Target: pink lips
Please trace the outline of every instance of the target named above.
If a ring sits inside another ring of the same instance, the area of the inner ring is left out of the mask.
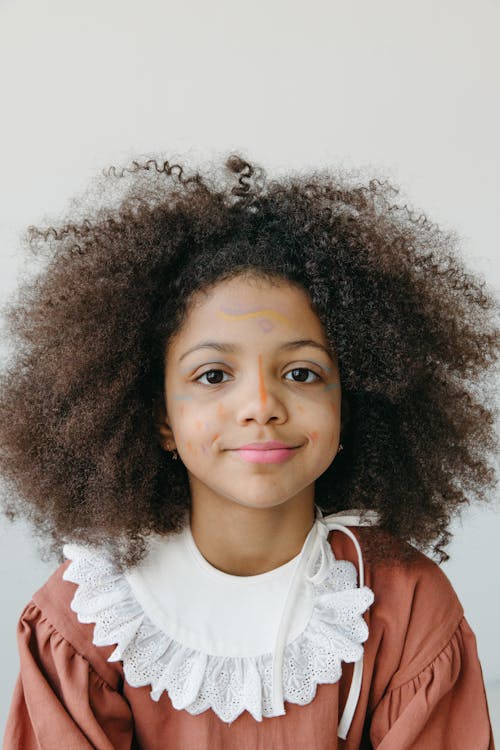
[[[270,441],[261,443],[251,443],[238,449],[238,453],[245,461],[255,463],[281,463],[291,458],[299,446],[295,447],[290,446],[278,441]]]

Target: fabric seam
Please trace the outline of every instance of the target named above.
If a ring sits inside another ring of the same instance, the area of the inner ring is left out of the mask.
[[[450,644],[452,640],[456,635],[459,628],[465,619],[465,615],[463,613],[460,618],[451,635],[442,647],[438,649],[434,656],[411,677],[397,684],[390,688],[385,692],[382,700],[384,699],[394,691],[402,688],[410,683],[414,680],[433,664],[436,660]]]
[[[23,619],[24,613],[33,605],[38,611],[42,615],[42,619],[47,623],[54,633],[56,633],[73,651],[76,654],[86,662],[89,668],[104,684],[108,688],[115,693],[120,694],[117,688],[113,687],[100,673],[89,660],[89,659],[76,648],[71,641],[60,632],[46,615],[40,605],[39,606],[33,598],[26,606],[21,615],[21,619]]]

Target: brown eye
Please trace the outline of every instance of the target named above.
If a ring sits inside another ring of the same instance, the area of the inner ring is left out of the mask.
[[[201,375],[195,380],[198,382],[202,382],[200,378],[207,377],[208,383],[202,383],[205,385],[214,385],[219,384],[224,381],[219,376],[226,374],[223,370],[219,369],[213,369],[208,371],[207,371]]]
[[[322,378],[313,371],[308,368],[295,368],[287,373],[293,375],[293,382],[308,383],[316,382]],[[314,380],[308,380],[309,373],[314,376]]]

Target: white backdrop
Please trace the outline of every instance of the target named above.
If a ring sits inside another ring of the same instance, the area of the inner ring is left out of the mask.
[[[0,143],[0,261],[2,298],[15,284],[19,261],[18,236],[26,225],[56,219],[99,168],[146,153],[161,152],[170,158],[189,158],[193,165],[237,149],[275,174],[295,168],[338,166],[366,168],[399,184],[415,207],[424,209],[445,228],[455,228],[463,238],[462,252],[468,263],[500,291],[498,238],[500,109],[499,102],[499,1],[422,0],[418,3],[401,0],[252,0],[193,0],[173,1],[88,0],[79,3],[60,0],[0,0]],[[497,634],[500,615],[498,588],[492,576],[500,529],[499,504],[487,510],[470,510],[456,526],[455,540],[449,549],[452,559],[444,568],[459,594],[476,635],[495,721],[500,721],[500,659]],[[41,563],[26,528],[0,523],[0,571],[3,603],[2,636],[1,732],[17,668],[15,625],[21,609],[55,565]]]

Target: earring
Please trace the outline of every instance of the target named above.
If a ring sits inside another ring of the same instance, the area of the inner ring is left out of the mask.
[[[171,443],[168,443],[166,446],[166,450],[168,450],[171,454],[172,459],[176,460],[178,459],[178,455],[177,451],[175,447],[171,448]]]
[[[343,450],[343,446],[341,442],[339,445],[339,447],[337,453],[337,454],[341,452]]]

